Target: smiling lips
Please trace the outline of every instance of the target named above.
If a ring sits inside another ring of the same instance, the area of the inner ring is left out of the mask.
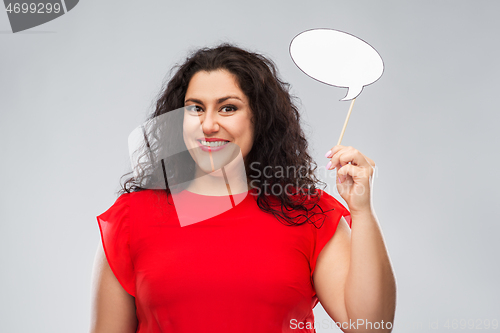
[[[222,139],[218,138],[200,138],[202,139],[197,139],[198,144],[203,151],[206,151],[211,152],[218,151],[222,149],[226,146],[229,141],[227,140]]]

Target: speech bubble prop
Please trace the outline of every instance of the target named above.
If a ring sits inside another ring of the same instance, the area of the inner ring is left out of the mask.
[[[223,147],[207,148],[202,146],[198,140],[205,138],[201,125],[201,118],[196,110],[189,105],[166,113],[149,120],[131,132],[128,139],[130,159],[134,176],[140,187],[147,189],[169,189],[181,228],[221,214],[233,208],[246,198],[248,192],[247,177],[243,159],[239,146],[231,142],[226,143]],[[213,188],[225,188],[228,192],[213,194]],[[194,184],[196,189],[196,193],[185,190]]]
[[[350,34],[332,29],[313,29],[301,33],[294,37],[290,45],[290,55],[297,66],[307,75],[321,82],[338,87],[348,87],[348,92],[342,101],[355,99],[361,92],[363,87],[377,81],[382,75],[384,68],[382,59],[376,50],[366,42]]]

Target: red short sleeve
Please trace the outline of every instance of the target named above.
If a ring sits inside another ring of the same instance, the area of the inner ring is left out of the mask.
[[[127,193],[120,196],[110,208],[105,212],[97,217],[97,219],[100,230],[102,242],[105,254],[110,267],[117,279],[125,290],[131,295],[135,297],[135,275],[130,250],[130,230],[129,207],[129,198],[130,194]]]
[[[317,227],[311,225],[313,232],[313,242],[314,246],[312,251],[312,255],[310,259],[311,273],[311,282],[314,287],[313,278],[312,278],[316,264],[317,259],[321,251],[329,240],[333,237],[342,216],[351,228],[351,215],[347,208],[342,205],[339,201],[324,191],[320,191],[322,195],[320,202],[321,208],[325,211],[326,217],[322,225],[317,225]]]

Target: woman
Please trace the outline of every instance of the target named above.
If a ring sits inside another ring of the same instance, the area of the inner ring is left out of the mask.
[[[98,217],[102,240],[97,252],[94,266],[91,332],[314,332],[313,307],[320,301],[335,325],[345,332],[391,331],[395,308],[395,278],[371,200],[371,182],[375,162],[352,147],[334,146],[326,155],[328,169],[338,168],[337,189],[348,205],[349,211],[327,193],[315,187],[320,182],[314,175],[316,166],[307,152],[307,142],[299,124],[299,114],[290,97],[287,84],[279,80],[274,64],[264,57],[227,44],[198,50],[179,67],[159,99],[144,136],[146,162],[141,163],[135,175],[124,183],[122,194],[110,209]]]

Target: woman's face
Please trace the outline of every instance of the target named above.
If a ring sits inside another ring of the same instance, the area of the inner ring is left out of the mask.
[[[184,141],[193,158],[206,173],[214,170],[207,170],[207,164],[200,162],[216,158],[225,159],[220,156],[232,156],[233,160],[235,149],[237,154],[240,150],[244,160],[252,148],[254,128],[252,121],[252,114],[247,97],[239,87],[235,75],[225,70],[208,71],[197,72],[190,81],[186,92],[184,105],[189,107],[185,108],[183,128]]]

